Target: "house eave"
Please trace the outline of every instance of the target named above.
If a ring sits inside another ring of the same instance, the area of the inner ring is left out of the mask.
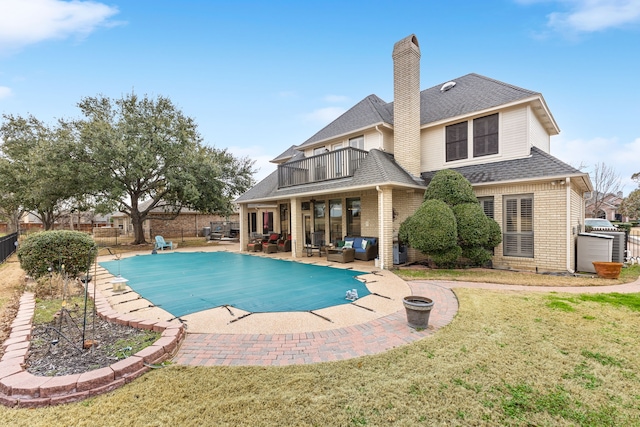
[[[319,147],[329,142],[333,141],[337,139],[343,139],[350,136],[356,136],[362,133],[367,130],[374,130],[378,126],[382,126],[391,129],[393,129],[392,125],[383,121],[375,123],[356,129],[340,134],[335,135],[321,140],[310,143],[307,145],[303,144],[295,148],[301,151],[306,149]]]
[[[472,187],[479,187],[477,188],[485,187],[500,186],[513,184],[532,183],[538,183],[558,181],[563,181],[567,179],[575,179],[581,181],[583,185],[581,185],[583,192],[592,191],[592,186],[587,174],[561,174],[563,175],[549,176],[544,176],[531,178],[527,178],[507,180],[488,182],[472,183]]]
[[[409,190],[416,190],[423,191],[427,188],[421,184],[410,185],[393,181],[388,181],[364,185],[354,186],[348,186],[332,189],[328,189],[312,191],[307,191],[299,193],[291,193],[271,196],[267,198],[255,199],[239,202],[239,204],[263,204],[277,202],[275,201],[295,198],[305,198],[331,194],[351,192],[370,190],[374,190],[378,187],[382,187],[403,188]]]

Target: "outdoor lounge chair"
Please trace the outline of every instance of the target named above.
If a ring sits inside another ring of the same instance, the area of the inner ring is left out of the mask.
[[[262,249],[264,253],[273,253],[277,252],[277,244],[280,236],[276,233],[271,233],[267,241],[262,243]]]
[[[288,234],[286,238],[283,238],[279,240],[277,244],[277,248],[278,252],[290,252],[291,250],[291,234]]]
[[[154,250],[163,250],[166,248],[173,249],[173,243],[171,242],[166,242],[162,236],[158,235],[156,236],[155,237],[155,243]]]

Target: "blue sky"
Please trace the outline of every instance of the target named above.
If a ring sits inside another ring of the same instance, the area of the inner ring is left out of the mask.
[[[472,72],[542,93],[562,132],[552,139],[552,154],[575,166],[584,165],[587,171],[600,161],[615,169],[622,179],[625,195],[637,186],[629,177],[640,169],[640,0],[469,0],[343,1],[226,1],[106,0],[84,1],[40,0],[0,0],[0,114],[32,115],[51,124],[57,118],[79,118],[77,104],[82,97],[102,94],[116,99],[128,93],[168,96],[185,114],[194,118],[206,143],[256,160],[258,180],[276,168],[269,161],[292,145],[298,145],[363,98],[374,93],[389,102],[393,100],[391,53],[395,42],[412,33],[418,37],[421,49],[421,89],[432,87]]]

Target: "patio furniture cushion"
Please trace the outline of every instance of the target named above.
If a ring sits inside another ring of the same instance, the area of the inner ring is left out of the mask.
[[[344,240],[346,246],[348,242],[352,242],[352,246],[355,250],[355,259],[363,260],[368,261],[372,260],[376,258],[378,254],[378,248],[377,237],[346,236]]]

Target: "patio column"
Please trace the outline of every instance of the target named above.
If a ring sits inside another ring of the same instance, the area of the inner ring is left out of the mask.
[[[393,265],[393,191],[391,187],[381,187],[377,186],[378,196],[378,240],[379,238],[378,254],[381,269],[391,269]]]
[[[298,198],[291,198],[290,201],[291,229],[291,243],[292,257],[295,258],[302,252],[302,245],[304,241],[304,236],[302,236],[302,221],[300,207],[300,203]]]
[[[240,232],[239,239],[239,243],[240,247],[239,248],[240,252],[246,251],[248,240],[248,234],[249,226],[247,222],[247,204],[240,204],[239,207],[240,208],[239,213],[239,223],[240,227],[239,234]]]

